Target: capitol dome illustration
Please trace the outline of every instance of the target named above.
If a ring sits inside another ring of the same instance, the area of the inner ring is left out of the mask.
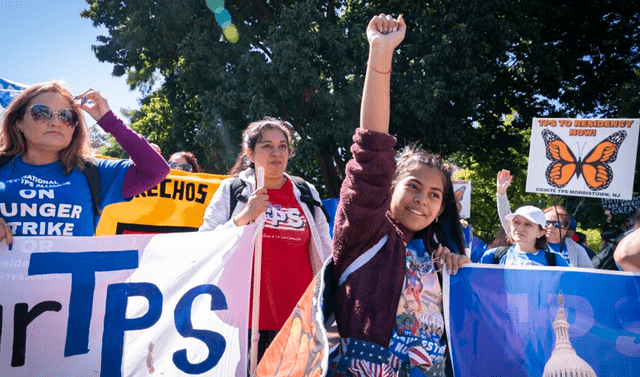
[[[554,328],[556,342],[550,358],[544,368],[543,377],[596,377],[594,370],[586,361],[579,357],[572,347],[569,337],[569,324],[567,321],[564,308],[564,299],[561,292],[558,299],[559,305],[557,316],[553,323],[553,330]]]

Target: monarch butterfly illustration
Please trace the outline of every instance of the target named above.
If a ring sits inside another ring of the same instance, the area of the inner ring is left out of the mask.
[[[547,167],[545,175],[548,183],[552,186],[558,188],[565,187],[574,175],[578,177],[582,175],[588,187],[592,190],[596,191],[606,189],[610,184],[613,178],[613,172],[611,168],[608,164],[615,161],[620,147],[627,135],[626,131],[619,131],[606,138],[595,146],[583,159],[579,158],[577,159],[572,151],[564,141],[552,131],[546,129],[542,131],[542,136],[546,146],[546,157],[553,162]]]
[[[460,213],[462,209],[462,205],[461,202],[464,196],[464,194],[466,190],[466,185],[462,185],[454,191],[454,195],[458,212]]]
[[[466,188],[466,186],[464,185],[459,186],[454,192],[455,200],[459,202],[460,201],[461,201],[464,195]]]

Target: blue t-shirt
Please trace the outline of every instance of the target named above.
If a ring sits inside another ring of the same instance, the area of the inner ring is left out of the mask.
[[[566,242],[565,244],[563,240],[562,247],[562,253],[560,253],[560,243],[555,243],[547,242],[548,247],[549,251],[560,254],[565,260],[569,264],[570,260],[567,250]]]
[[[471,225],[466,227],[462,227],[463,234],[465,243],[465,247],[468,251],[469,257],[472,262],[477,263],[483,255],[487,249],[487,245],[483,241],[476,237],[471,234]]]
[[[11,226],[12,234],[20,236],[93,236],[99,219],[95,214],[87,179],[82,171],[75,169],[65,175],[60,161],[42,165],[33,165],[23,162],[20,157],[16,157],[0,169],[0,216]],[[125,200],[122,196],[122,188],[125,175],[131,165],[131,160],[118,160],[96,159],[96,163],[100,177],[100,204],[101,208],[113,203],[121,202]]]
[[[507,252],[503,255],[498,264],[502,265],[531,266],[548,266],[545,254],[545,250],[540,249],[535,253],[525,253],[517,250],[513,244]],[[497,249],[496,247],[485,252],[480,261],[480,263],[487,264],[493,264],[495,253]],[[560,254],[554,253],[556,258],[556,266],[568,266],[568,264]]]

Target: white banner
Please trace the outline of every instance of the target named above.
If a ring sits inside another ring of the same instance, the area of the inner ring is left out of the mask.
[[[639,119],[579,119],[557,118],[533,118],[526,191],[558,195],[592,197],[615,199],[631,199],[632,195],[638,139]]]
[[[252,225],[229,230],[155,235],[129,235],[94,237],[16,237],[11,252],[4,243],[0,248],[0,376],[140,376],[144,375],[185,376],[205,374],[209,376],[246,376],[247,320],[253,242],[256,228]]]

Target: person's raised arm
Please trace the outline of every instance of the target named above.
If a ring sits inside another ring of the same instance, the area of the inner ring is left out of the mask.
[[[128,170],[123,183],[123,198],[130,198],[159,184],[168,174],[170,169],[163,157],[140,135],[127,126],[111,110],[107,100],[97,91],[90,89],[75,97],[75,101],[79,103],[80,108],[85,111],[98,122],[99,126],[112,135],[123,149],[131,158],[133,164]]]
[[[380,14],[371,20],[367,28],[367,37],[369,44],[369,54],[363,92],[360,116],[360,127],[367,130],[388,133],[390,112],[390,74],[392,70],[392,59],[395,49],[404,38],[406,30],[405,20],[400,16],[396,19],[389,15]]]
[[[510,225],[508,220],[506,220],[506,216],[511,213],[510,206],[508,199],[506,194],[507,190],[511,183],[513,178],[509,170],[504,169],[498,172],[496,181],[497,187],[497,207],[500,220],[502,226],[507,234],[510,235]]]

